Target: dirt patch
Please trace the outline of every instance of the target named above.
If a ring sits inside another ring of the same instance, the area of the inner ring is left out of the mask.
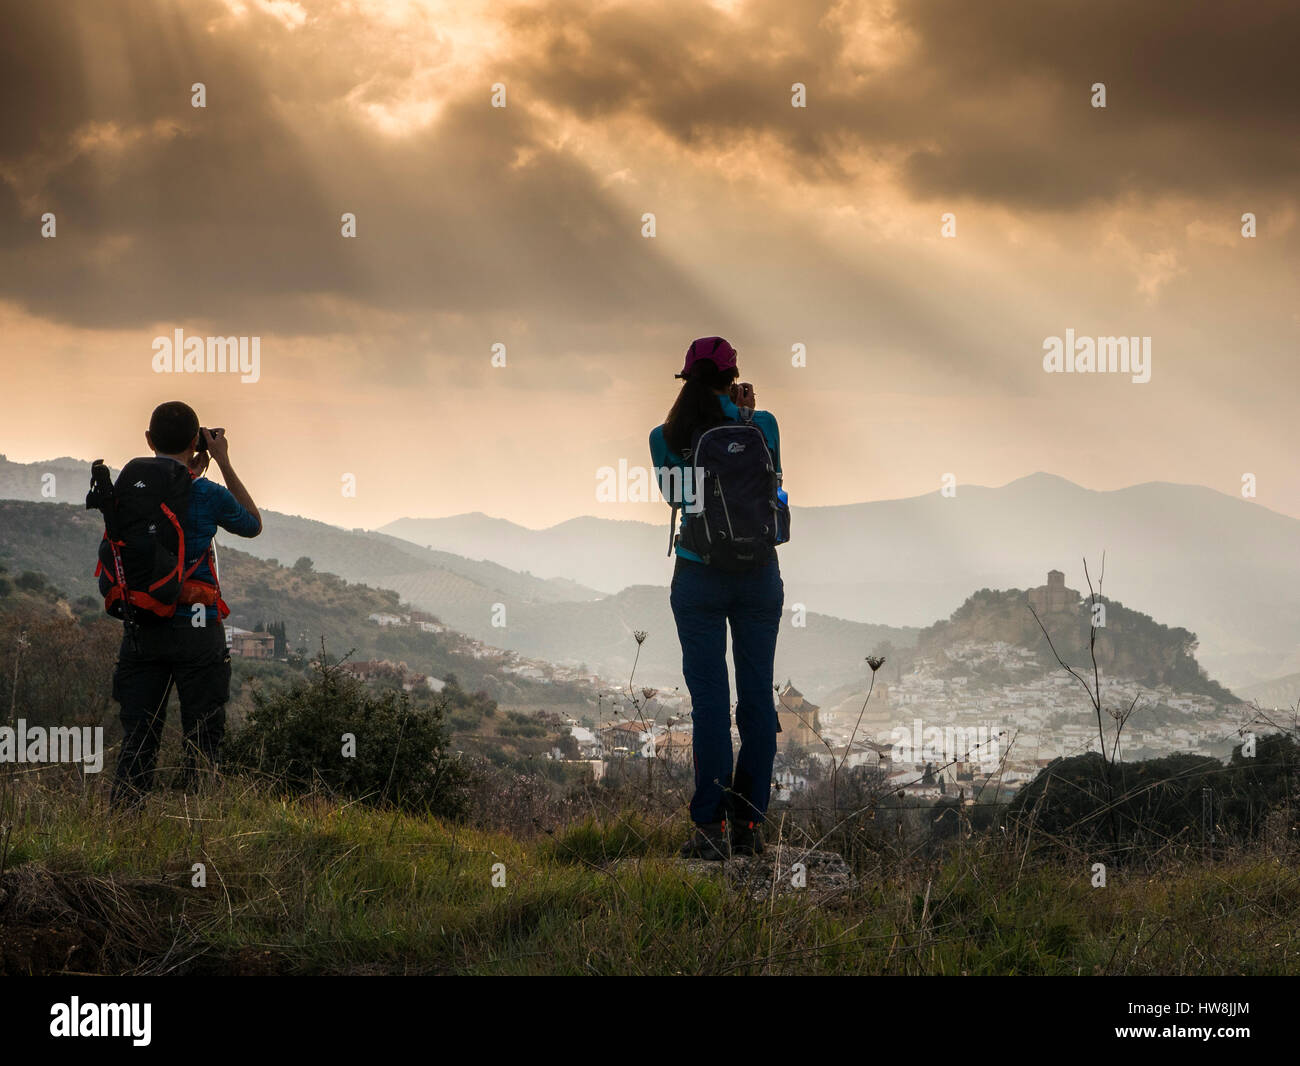
[[[731,883],[758,901],[776,895],[806,895],[819,902],[828,901],[842,896],[856,886],[856,880],[844,858],[835,852],[798,848],[787,844],[775,845],[769,844],[762,856],[736,856],[725,861],[712,861],[701,859],[683,860],[683,865],[695,873],[710,874],[722,873]]]
[[[75,973],[99,973],[99,962],[103,945],[80,931],[41,925],[14,925],[6,923],[0,926],[0,976],[36,976]]]
[[[184,937],[184,909],[179,888],[164,883],[55,873],[28,863],[0,876],[0,976],[82,973],[108,974],[169,972],[166,966],[184,957],[177,952],[191,938]]]

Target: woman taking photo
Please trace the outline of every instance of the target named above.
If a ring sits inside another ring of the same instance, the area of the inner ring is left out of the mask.
[[[697,830],[682,849],[682,856],[715,859],[763,851],[761,828],[768,806],[778,727],[773,695],[773,662],[784,597],[775,547],[789,538],[788,511],[781,489],[778,424],[770,413],[756,410],[752,385],[738,382],[736,350],[722,338],[712,337],[694,340],[678,378],[685,380],[665,422],[650,433],[650,453],[666,498],[683,515],[670,549],[676,553],[670,598],[682,649],[683,673],[692,701],[695,789],[689,812]],[[729,682],[726,658],[727,626],[731,631],[737,694],[735,713],[741,744],[733,765]]]

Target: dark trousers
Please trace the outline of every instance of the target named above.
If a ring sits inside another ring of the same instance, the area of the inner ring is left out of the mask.
[[[784,600],[784,589],[777,560],[747,573],[729,573],[678,557],[669,594],[683,653],[683,672],[692,702],[695,791],[689,810],[695,824],[715,823],[727,816],[761,823],[768,807],[778,728],[773,685],[774,655]],[[727,623],[730,627],[737,689],[736,722],[742,743],[733,767],[731,732],[730,691],[726,661]]]
[[[124,636],[113,678],[113,696],[119,703],[124,736],[112,794],[113,805],[138,801],[152,786],[165,719],[167,694],[173,681],[179,697],[183,737],[182,785],[193,785],[200,763],[215,768],[225,727],[225,705],[229,697],[231,666],[222,623],[212,618],[205,627],[191,627],[188,612],[184,624],[169,622],[140,625],[138,647]]]

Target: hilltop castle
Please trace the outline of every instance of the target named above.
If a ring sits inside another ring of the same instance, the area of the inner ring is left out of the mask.
[[[1076,605],[1080,598],[1078,591],[1065,588],[1063,571],[1053,569],[1048,572],[1046,585],[1027,590],[1028,603],[1041,615],[1063,611]]]

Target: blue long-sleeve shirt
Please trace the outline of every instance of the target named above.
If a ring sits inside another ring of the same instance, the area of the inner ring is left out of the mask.
[[[199,562],[190,578],[211,584],[216,581],[206,556],[218,527],[243,538],[256,537],[262,529],[259,520],[240,504],[229,489],[204,477],[192,480],[187,513],[181,522],[185,540],[185,572]],[[177,611],[175,618],[177,624],[191,625],[189,610]],[[208,621],[217,620],[218,612],[215,607],[208,607],[207,611]]]
[[[689,504],[693,502],[693,486],[689,463],[686,459],[670,449],[665,438],[662,424],[650,432],[649,443],[652,465],[662,488],[665,484],[664,470],[677,469],[676,483],[682,486],[682,503]],[[770,412],[758,410],[753,413],[752,422],[763,434],[778,474],[782,471],[779,442],[779,428],[775,418]],[[719,400],[724,416],[731,421],[740,422],[739,410],[728,396],[720,395]],[[676,544],[676,555],[697,562],[703,561],[698,555]],[[683,507],[681,522],[685,522],[686,512]]]

